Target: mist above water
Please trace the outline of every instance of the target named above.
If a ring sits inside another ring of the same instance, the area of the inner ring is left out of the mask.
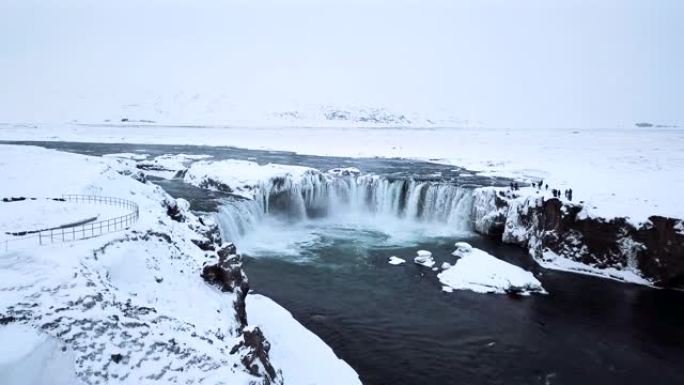
[[[229,241],[239,242],[242,252],[252,255],[283,255],[302,260],[310,259],[309,251],[313,248],[340,242],[363,249],[364,246],[389,247],[414,244],[431,238],[452,236],[470,232],[472,228],[471,214],[473,201],[471,189],[437,181],[419,181],[411,179],[394,179],[373,175],[360,175],[353,173],[344,173],[328,179],[316,175],[296,180],[289,178],[275,179],[258,187],[254,199],[237,199],[228,201],[219,209],[218,218],[224,238]]]

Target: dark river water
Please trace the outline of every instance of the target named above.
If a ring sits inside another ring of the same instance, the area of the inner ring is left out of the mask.
[[[357,371],[365,385],[515,384],[684,384],[684,292],[654,289],[597,278],[543,269],[535,264],[524,250],[470,233],[430,235],[424,231],[397,238],[383,222],[359,226],[323,221],[295,225],[274,221],[237,245],[245,255],[246,270],[253,290],[271,297],[290,311],[296,319],[319,336]],[[467,171],[453,167],[399,159],[360,159],[301,156],[295,154],[213,147],[60,143],[39,143],[46,147],[93,155],[119,152],[208,154],[217,157],[311,166],[322,169],[351,166],[386,175],[413,175],[419,178],[438,178],[461,184],[508,184],[506,180],[484,178],[468,175]],[[465,241],[499,258],[534,272],[549,294],[517,298],[464,291],[442,292],[435,272],[409,262],[419,249],[431,250],[438,262],[450,261],[454,241]],[[157,180],[170,194],[190,200],[193,209],[213,212],[225,197],[186,185],[179,181]],[[406,264],[395,266],[386,263],[391,254],[408,259]]]

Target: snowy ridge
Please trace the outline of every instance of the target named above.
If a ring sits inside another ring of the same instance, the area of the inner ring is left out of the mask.
[[[8,252],[0,251],[0,334],[13,333],[15,338],[2,342],[11,345],[10,351],[0,350],[0,379],[16,379],[11,369],[20,362],[51,363],[31,369],[37,377],[60,373],[67,377],[62,384],[95,383],[129,384],[167,383],[258,384],[289,382],[290,373],[302,372],[301,362],[272,359],[277,375],[270,376],[259,362],[255,362],[256,369],[243,366],[243,357],[254,354],[249,343],[245,344],[246,333],[254,331],[253,327],[242,328],[234,307],[238,297],[233,293],[220,291],[204,282],[200,276],[202,266],[216,258],[212,252],[201,249],[198,244],[206,243],[211,226],[188,211],[186,203],[173,201],[159,186],[134,180],[135,170],[127,160],[88,157],[23,146],[0,146],[0,178],[7,182],[0,187],[0,196],[15,196],[39,193],[53,195],[70,192],[119,196],[135,201],[140,206],[140,221],[126,231],[78,242],[30,248]],[[330,351],[322,350],[320,339],[293,346],[291,340],[280,342],[288,349],[316,349],[326,352],[318,358],[332,370],[327,375],[334,376],[337,370],[348,384],[360,383],[356,374]],[[38,167],[30,179],[25,176],[22,158],[30,157]],[[296,331],[303,327],[289,316],[277,320],[283,326]],[[44,351],[66,351],[64,359],[44,361]],[[327,379],[313,374],[309,379],[311,384],[328,384]],[[32,347],[24,356],[13,354],[16,348],[25,344]],[[261,317],[263,323],[272,322],[265,312]],[[14,334],[17,328],[32,331]]]
[[[275,124],[285,127],[292,124],[310,127],[333,127],[337,126],[368,127],[471,127],[478,124],[450,116],[427,115],[423,114],[391,111],[382,107],[361,107],[355,106],[343,107],[327,105],[329,106],[313,106],[303,110],[293,110],[270,113],[268,123]]]

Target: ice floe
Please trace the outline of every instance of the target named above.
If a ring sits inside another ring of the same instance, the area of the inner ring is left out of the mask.
[[[389,257],[388,263],[392,265],[398,265],[402,264],[406,262],[404,259],[396,257],[397,256],[393,256]]]
[[[414,258],[414,263],[430,268],[432,268],[435,264],[435,262],[430,251],[424,250],[420,250],[417,252],[418,256]]]
[[[444,287],[460,290],[470,290],[480,293],[512,293],[526,295],[533,292],[545,292],[540,282],[534,277],[532,273],[521,268],[496,258],[484,251],[473,247],[466,243],[458,242],[453,255],[459,258],[454,265],[438,274],[437,276]],[[442,288],[445,292],[450,290]]]

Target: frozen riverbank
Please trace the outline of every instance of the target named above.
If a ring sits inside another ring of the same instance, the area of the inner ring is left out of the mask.
[[[129,161],[84,156],[25,146],[1,146],[0,150],[0,196],[58,196],[65,192],[114,196],[132,200],[140,207],[140,220],[125,231],[77,242],[61,243],[0,252],[0,288],[4,294],[0,299],[0,328],[28,328],[36,333],[20,333],[2,349],[1,363],[36,363],[31,369],[38,379],[57,373],[89,384],[104,381],[123,384],[166,383],[212,383],[249,384],[282,383],[306,370],[302,363],[270,357],[273,372],[267,369],[269,335],[264,332],[265,342],[254,344],[255,327],[239,318],[240,292],[222,292],[204,282],[200,276],[203,265],[215,261],[218,240],[210,223],[189,213],[182,201],[176,202],[159,187],[144,181]],[[299,350],[318,349],[321,362],[327,362],[331,370],[326,373],[312,372],[309,383],[328,384],[328,377],[343,372],[348,383],[360,383],[353,371],[319,340],[271,341],[282,349]],[[275,312],[281,309],[271,301],[260,307],[260,322],[269,323],[269,303]],[[304,328],[291,317],[279,317],[278,322],[292,330]],[[58,360],[44,356],[60,349],[71,352]],[[29,360],[18,349],[23,345],[30,345]],[[16,375],[0,368],[9,382]],[[26,174],[26,159],[31,159],[32,173]],[[42,210],[39,215],[49,216],[51,212]]]
[[[292,151],[304,154],[339,156],[375,156],[426,159],[459,166],[478,171],[482,174],[507,176],[524,180],[543,180],[553,188],[561,189],[572,188],[575,192],[575,199],[584,201],[590,215],[607,218],[626,215],[636,222],[644,221],[651,215],[684,218],[684,205],[679,204],[678,192],[684,189],[684,132],[680,129],[635,128],[615,129],[500,129],[333,128],[286,128],[194,127],[141,125],[87,125],[68,124],[64,125],[0,125],[0,140],[54,140],[114,143],[185,144],[191,136],[194,144],[222,145],[256,149]]]

